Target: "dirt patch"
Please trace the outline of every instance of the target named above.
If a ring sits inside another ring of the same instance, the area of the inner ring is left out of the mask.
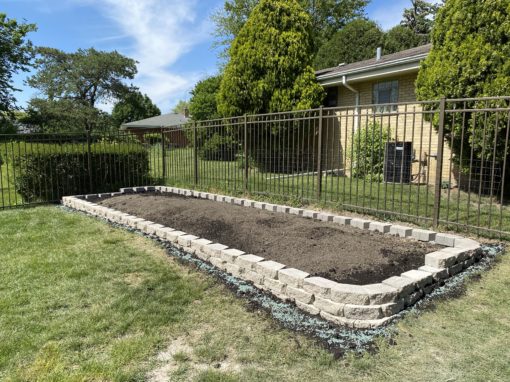
[[[97,203],[176,229],[285,264],[292,267],[342,283],[363,284],[376,283],[394,275],[422,266],[424,262],[424,255],[441,247],[429,244],[366,231],[352,227],[316,221],[295,216],[205,200],[171,195],[149,194],[124,195],[100,201]]]

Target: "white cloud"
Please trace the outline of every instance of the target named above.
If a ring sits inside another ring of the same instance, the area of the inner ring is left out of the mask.
[[[83,0],[79,2],[91,3],[100,8],[101,12],[115,23],[120,30],[120,35],[133,42],[122,53],[134,58],[138,61],[138,74],[134,82],[142,92],[147,93],[160,108],[165,112],[180,98],[184,97],[200,75],[193,73],[177,73],[172,67],[180,58],[191,50],[196,45],[210,38],[210,20],[198,20],[196,10],[199,5],[197,0]],[[105,39],[111,38],[105,35]]]

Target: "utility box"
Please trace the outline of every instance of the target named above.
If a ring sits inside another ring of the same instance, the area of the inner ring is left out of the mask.
[[[386,142],[385,148],[384,171],[384,181],[391,183],[411,183],[412,159],[413,155],[412,146],[412,142]]]

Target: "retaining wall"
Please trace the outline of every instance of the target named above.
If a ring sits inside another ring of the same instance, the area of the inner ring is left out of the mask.
[[[354,328],[373,328],[381,326],[393,319],[397,313],[412,305],[439,285],[446,279],[460,272],[480,259],[482,255],[479,242],[459,236],[388,223],[336,215],[322,212],[185,189],[159,186],[157,187],[144,187],[124,188],[118,193],[99,194],[64,197],[62,202],[65,206],[124,225],[169,242],[227,272],[238,278],[250,281],[257,287],[267,291],[279,298],[292,301],[301,309],[312,315],[318,315],[333,323]],[[287,213],[307,218],[337,223],[391,235],[444,245],[444,249],[426,254],[424,266],[389,278],[377,284],[362,285],[342,284],[320,277],[314,277],[303,271],[233,248],[168,227],[125,213],[93,203],[91,199],[148,191],[160,193],[169,193],[225,203],[230,203],[249,208],[257,208],[277,213]]]

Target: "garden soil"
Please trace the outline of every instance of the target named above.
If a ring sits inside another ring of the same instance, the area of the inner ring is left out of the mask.
[[[387,278],[424,265],[425,254],[443,247],[405,239],[358,229],[353,227],[317,221],[296,216],[206,200],[173,195],[165,195],[147,193],[117,196],[107,199],[98,200],[97,203],[112,208],[179,230],[253,254],[308,272],[312,275],[324,277],[341,283],[362,284],[378,283]]]

